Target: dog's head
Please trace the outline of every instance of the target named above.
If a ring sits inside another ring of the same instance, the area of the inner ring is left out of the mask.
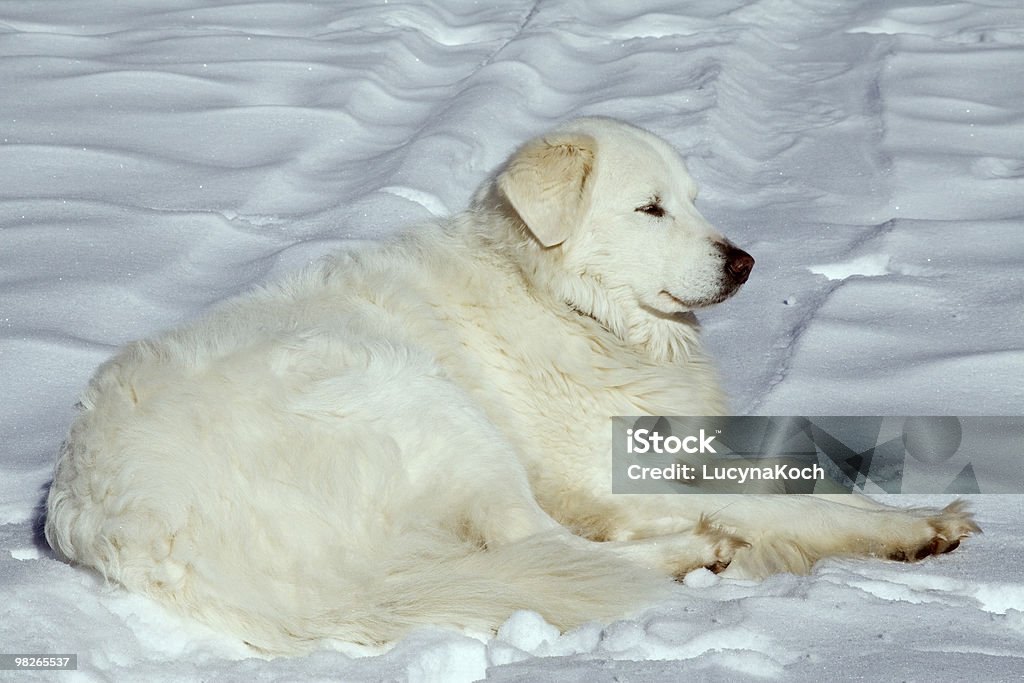
[[[666,142],[647,132],[611,119],[580,119],[521,147],[497,178],[496,187],[521,220],[534,243],[534,256],[562,276],[557,278],[561,296],[586,313],[605,323],[603,308],[626,306],[660,316],[671,316],[722,301],[732,295],[747,280],[755,260],[717,233],[695,208],[696,186],[679,156]]]

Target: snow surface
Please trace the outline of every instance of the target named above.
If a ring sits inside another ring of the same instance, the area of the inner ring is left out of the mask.
[[[758,584],[724,580],[702,570],[689,575],[672,601],[611,625],[589,625],[563,636],[531,612],[516,613],[494,638],[433,629],[417,632],[385,652],[343,646],[298,659],[258,660],[238,644],[54,560],[38,535],[39,507],[78,394],[95,367],[121,344],[189,318],[216,301],[304,264],[347,241],[378,238],[411,223],[461,209],[481,179],[521,141],[570,116],[593,114],[620,117],[661,133],[685,153],[703,189],[699,207],[758,261],[750,282],[737,297],[702,316],[738,414],[1024,414],[1024,7],[1019,0],[945,2],[861,0],[738,0],[339,2],[151,0],[0,0],[0,425],[0,652],[78,653],[79,672],[37,676],[49,680],[329,680],[367,681],[548,680],[1020,680],[1024,675],[1024,545],[1018,536],[1024,496],[978,495],[972,500],[986,533],[950,555],[914,564],[826,561],[809,577],[779,576]],[[943,495],[897,502],[944,502]]]

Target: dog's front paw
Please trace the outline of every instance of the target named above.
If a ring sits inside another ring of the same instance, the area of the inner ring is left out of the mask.
[[[921,560],[929,556],[951,552],[959,546],[961,540],[973,533],[981,533],[981,529],[975,521],[973,513],[968,510],[965,502],[957,500],[938,512],[930,515],[926,519],[930,532],[930,537],[923,543],[914,547],[897,550],[890,554],[890,559],[909,562]]]
[[[707,517],[702,517],[694,529],[694,534],[704,545],[702,556],[702,561],[698,566],[688,565],[681,571],[677,570],[674,575],[677,580],[681,580],[688,572],[700,567],[704,567],[716,574],[723,572],[731,564],[736,553],[743,548],[750,547],[750,543],[744,539],[729,532],[717,526]]]

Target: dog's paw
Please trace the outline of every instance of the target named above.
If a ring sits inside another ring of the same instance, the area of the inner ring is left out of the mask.
[[[889,559],[908,562],[918,561],[930,556],[951,552],[959,546],[962,539],[973,533],[981,533],[981,529],[975,521],[973,513],[968,510],[964,501],[955,501],[942,510],[928,516],[926,520],[931,535],[924,543],[905,549],[898,549],[889,555]]]
[[[681,580],[688,572],[701,567],[705,568],[716,574],[723,572],[731,563],[736,553],[740,550],[751,546],[747,541],[717,526],[707,517],[701,517],[694,529],[694,534],[704,545],[700,563],[696,565],[690,563],[686,566],[676,570],[674,576],[676,580]]]

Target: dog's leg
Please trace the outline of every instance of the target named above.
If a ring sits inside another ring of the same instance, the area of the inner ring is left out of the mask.
[[[658,567],[676,579],[680,579],[692,570],[704,567],[718,574],[728,568],[738,552],[750,546],[746,540],[715,525],[707,517],[702,517],[688,529],[674,533],[634,540],[618,541],[604,541],[601,545],[648,566]]]
[[[705,567],[717,573],[728,567],[737,551],[749,545],[742,539],[713,524],[706,517],[698,517],[694,522],[679,526],[671,533],[627,540],[594,541],[575,534],[547,514],[526,491],[526,495],[513,495],[511,487],[506,486],[501,496],[491,497],[486,510],[478,509],[474,519],[487,520],[475,530],[486,544],[509,544],[530,536],[544,534],[572,546],[598,552],[611,552],[678,579],[694,569]]]
[[[616,507],[629,513],[618,516],[625,524],[612,536],[621,539],[636,539],[664,533],[672,533],[704,515],[725,532],[742,536],[750,545],[738,552],[729,574],[739,576],[762,576],[781,571],[805,572],[819,559],[829,556],[866,556],[905,561],[914,561],[954,550],[963,538],[980,530],[963,503],[958,501],[942,509],[898,509],[859,497],[788,495],[763,496],[751,495],[679,495],[675,496],[632,496]]]

